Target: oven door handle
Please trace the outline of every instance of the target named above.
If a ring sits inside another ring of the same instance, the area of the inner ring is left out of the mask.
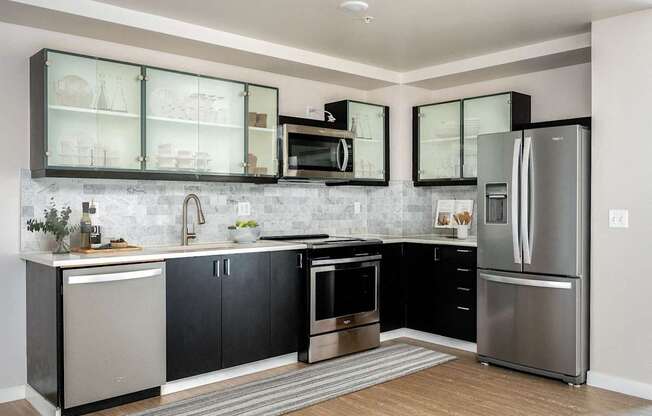
[[[311,266],[320,266],[340,264],[354,263],[358,263],[378,260],[382,260],[382,255],[373,255],[369,256],[351,258],[333,259],[314,260],[311,262]]]

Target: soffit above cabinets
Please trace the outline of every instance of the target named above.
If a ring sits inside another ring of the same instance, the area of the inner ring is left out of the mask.
[[[342,11],[335,0],[280,0],[271,2],[231,1],[196,1],[192,8],[173,0],[77,0],[48,1],[44,0],[7,0],[0,3],[0,20],[7,22],[98,39],[270,72],[367,90],[398,84],[408,84],[433,89],[587,62],[590,58],[589,22],[595,19],[652,6],[648,0],[591,0],[534,2],[518,0],[500,0],[489,9],[482,0],[470,0],[463,7],[456,1],[410,0],[406,2],[369,1],[370,7],[367,13],[376,17],[371,24],[364,24],[359,17]],[[546,49],[540,45],[554,45]]]

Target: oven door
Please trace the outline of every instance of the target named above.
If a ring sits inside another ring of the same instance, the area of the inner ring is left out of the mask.
[[[310,334],[313,335],[378,322],[379,318],[378,298],[379,284],[380,256],[370,256],[366,258],[337,259],[313,261],[310,271]],[[329,264],[321,263],[332,262]]]
[[[353,179],[353,140],[351,131],[327,129],[306,126],[284,125],[284,176],[295,178],[309,178],[328,179],[332,178],[345,179]]]

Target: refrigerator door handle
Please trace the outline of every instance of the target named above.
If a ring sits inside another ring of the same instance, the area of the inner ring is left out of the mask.
[[[515,139],[514,144],[512,170],[511,197],[512,238],[513,246],[513,253],[514,263],[518,264],[522,263],[520,242],[519,239],[518,218],[519,196],[518,188],[519,190],[519,174],[518,176],[521,151],[521,146],[522,142],[521,139]]]
[[[481,273],[480,272],[479,277],[484,280],[499,283],[509,284],[521,286],[527,286],[543,288],[563,289],[568,290],[572,289],[572,282],[566,282],[542,280],[537,280],[494,275]]]
[[[523,157],[521,173],[521,220],[520,224],[521,228],[521,236],[523,248],[523,264],[531,264],[531,252],[529,226],[529,188],[531,152],[531,137],[525,137],[523,152]]]

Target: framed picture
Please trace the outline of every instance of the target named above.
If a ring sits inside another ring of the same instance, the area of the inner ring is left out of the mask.
[[[434,220],[435,228],[456,228],[458,224],[455,218],[469,218],[469,224],[472,219],[474,202],[473,200],[437,200],[437,206]]]

